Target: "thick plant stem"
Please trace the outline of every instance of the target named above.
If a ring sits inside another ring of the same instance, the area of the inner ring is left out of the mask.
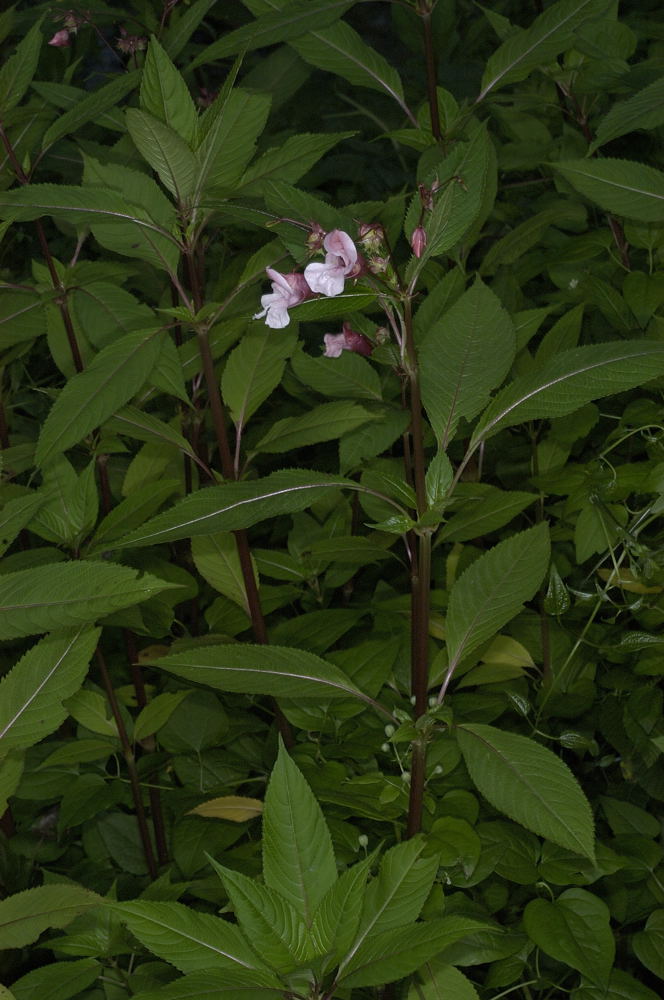
[[[428,656],[431,571],[431,535],[427,531],[417,534],[417,553],[413,552],[411,568],[411,691],[415,704],[415,717],[419,719],[427,711],[428,677],[429,667]],[[404,328],[410,390],[411,423],[410,428],[413,462],[413,475],[418,515],[422,515],[427,509],[425,476],[426,472],[424,451],[422,410],[416,349],[414,344],[411,301],[407,299],[404,304]],[[426,747],[424,739],[417,739],[412,748],[410,794],[407,833],[409,837],[415,835],[421,829],[426,763]]]
[[[149,832],[142,796],[141,788],[134,755],[124,723],[116,696],[103,654],[98,646],[96,653],[97,660],[102,681],[117,728],[128,773],[144,856],[150,877],[154,880],[158,877],[158,869]]]
[[[428,3],[423,3],[421,14],[423,24],[427,88],[427,96],[428,100],[432,133],[436,141],[440,141],[442,137],[440,122],[437,89],[437,75],[432,23],[432,14]]]

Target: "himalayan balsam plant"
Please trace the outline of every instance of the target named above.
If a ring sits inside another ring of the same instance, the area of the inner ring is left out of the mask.
[[[664,433],[661,404],[664,370],[664,83],[661,12],[654,0],[509,0],[486,7],[463,0],[241,0],[143,0],[118,7],[92,0],[79,7],[19,2],[0,16],[0,402],[0,1000],[555,1000],[658,1000],[664,980],[664,795],[662,691]]]

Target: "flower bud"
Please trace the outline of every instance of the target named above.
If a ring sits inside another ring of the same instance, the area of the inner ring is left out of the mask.
[[[415,256],[420,259],[427,244],[427,235],[423,226],[418,225],[413,232],[411,238],[411,247]]]
[[[383,227],[378,223],[360,223],[358,230],[358,241],[367,252],[374,253],[378,251],[385,238],[385,233]]]
[[[65,29],[61,29],[56,32],[48,42],[49,45],[55,47],[69,47],[71,43],[70,40],[70,35],[69,31]]]
[[[358,837],[358,845],[365,850],[368,845],[368,836],[365,834],[359,834]]]
[[[394,735],[395,729],[394,725],[391,724],[387,724],[384,728],[385,735],[389,738]]]

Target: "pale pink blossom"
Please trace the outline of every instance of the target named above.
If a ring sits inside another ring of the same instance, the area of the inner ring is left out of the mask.
[[[64,28],[56,32],[48,42],[49,45],[56,47],[70,47],[70,32]]]
[[[274,329],[280,329],[286,327],[290,321],[288,309],[299,304],[312,296],[312,292],[303,275],[298,273],[282,274],[270,268],[266,268],[266,272],[272,283],[272,292],[261,297],[261,311],[253,316],[255,320],[264,317],[267,326]]]
[[[347,233],[339,230],[331,230],[324,239],[323,246],[326,251],[325,263],[316,262],[311,263],[304,269],[304,277],[312,292],[319,293],[328,296],[335,296],[343,293],[345,278],[357,276],[361,272],[363,263],[359,257],[357,249],[354,243]]]
[[[422,225],[418,225],[413,232],[410,241],[413,252],[416,258],[420,258],[427,244],[427,235],[426,231]]]
[[[325,334],[324,339],[325,347],[324,356],[331,358],[338,358],[341,354],[343,350],[348,350],[367,356],[371,354],[373,350],[373,345],[366,336],[352,329],[349,323],[345,322],[342,328],[342,332],[338,334]]]

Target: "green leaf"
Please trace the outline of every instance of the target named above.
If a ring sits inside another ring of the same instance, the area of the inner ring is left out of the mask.
[[[386,59],[365,43],[357,32],[343,21],[339,21],[330,27],[313,31],[298,40],[291,42],[292,46],[305,61],[317,67],[342,77],[355,86],[364,86],[388,95],[396,101],[401,108],[405,110],[403,87],[398,73]]]
[[[369,293],[363,288],[358,291],[346,291],[338,296],[330,297],[324,297],[308,300],[292,308],[293,318],[299,322],[310,321],[317,321],[341,318],[362,310],[374,303],[376,299],[375,293]]]
[[[368,885],[360,923],[360,933],[353,946],[353,952],[367,938],[381,931],[386,931],[406,925],[417,919],[431,889],[438,867],[438,854],[422,857],[426,842],[422,837],[415,837],[390,849],[383,856],[378,876]]]
[[[632,976],[618,968],[614,968],[611,973],[608,987],[598,987],[585,984],[573,992],[574,1000],[661,1000],[661,995],[654,992]]]
[[[503,541],[481,556],[458,578],[451,590],[447,617],[446,638],[449,661],[448,675],[452,674],[457,664],[495,634],[522,609],[523,603],[533,597],[547,570],[549,558],[549,534],[546,524],[540,524]]]
[[[69,714],[61,702],[74,694],[83,682],[100,633],[100,629],[82,629],[72,634],[56,634],[47,636],[30,649],[0,681],[0,752],[13,748],[32,746],[45,736],[55,731]]]
[[[274,423],[263,437],[258,441],[253,450],[259,452],[280,453],[322,442],[335,439],[374,419],[375,415],[357,404],[342,402],[323,403],[313,408],[309,412],[297,417],[287,417]]]
[[[311,938],[318,954],[329,955],[329,965],[338,963],[349,950],[358,933],[365,892],[366,879],[371,861],[371,857],[347,869],[327,891],[315,913],[311,928]]]
[[[263,872],[266,885],[287,899],[300,915],[307,926],[311,926],[317,908],[326,893],[337,880],[336,866],[331,838],[321,810],[309,786],[281,743],[279,753],[266,791],[263,824]]]
[[[46,465],[52,455],[60,453],[78,442],[128,402],[145,382],[157,360],[165,334],[161,329],[133,331],[103,349],[86,369],[69,380],[57,399],[48,415],[40,433],[35,458],[37,466]]]
[[[141,257],[161,268],[174,271],[179,253],[177,241],[169,232],[152,220],[143,208],[124,199],[113,190],[100,190],[96,188],[49,184],[29,185],[0,193],[0,217],[14,221],[29,221],[48,215],[79,227],[90,226],[101,244],[126,255]]]
[[[172,427],[148,413],[144,412],[133,406],[129,405],[116,412],[104,425],[104,429],[110,433],[125,435],[134,439],[147,442],[156,441],[170,444],[191,458],[196,459],[195,453],[190,443]],[[162,342],[160,349],[165,346]]]
[[[566,890],[553,902],[543,899],[530,900],[524,911],[523,920],[525,929],[529,936],[545,953],[582,973],[585,978],[603,988],[607,986],[615,955],[615,943],[609,922],[610,918],[609,909],[599,897],[585,890],[576,888]]]
[[[193,34],[196,29],[216,2],[216,0],[196,0],[186,8],[179,7],[173,11],[168,22],[168,27],[163,36],[164,47],[171,59],[175,59],[180,53]]]
[[[4,350],[24,341],[33,339],[43,334],[43,313],[42,298],[30,290],[10,291],[1,285],[2,293],[0,300],[0,350]]]
[[[267,180],[278,180],[294,183],[310,170],[313,165],[329,150],[340,142],[356,134],[352,131],[331,134],[321,133],[307,133],[290,136],[280,147],[268,150],[245,171],[236,191],[241,196],[261,195],[263,183]]]
[[[460,510],[450,516],[449,521],[440,527],[439,537],[448,541],[462,542],[481,537],[509,523],[518,514],[538,499],[538,494],[521,491],[503,491],[493,487],[483,487],[479,484],[460,484],[454,495],[456,499],[462,501]]]
[[[233,970],[237,969],[266,972],[266,967],[249,945],[237,926],[210,914],[195,911],[185,905],[174,902],[141,902],[113,904],[113,911],[120,916],[134,935],[148,948],[183,972],[218,969]]]
[[[102,968],[100,963],[90,958],[84,958],[77,961],[53,962],[43,967],[35,969],[23,976],[12,984],[12,991],[16,1000],[40,1000],[47,995],[50,1000],[68,1000],[92,985],[99,976]]]
[[[198,163],[198,172],[195,190],[191,202],[197,207],[203,201],[203,193],[213,188],[234,191],[255,151],[256,141],[264,127],[270,107],[270,101],[268,95],[251,93],[238,89],[225,96],[221,93],[202,118],[200,124],[201,140],[196,152]]]
[[[408,1000],[479,1000],[479,996],[473,985],[461,971],[453,966],[436,962],[433,968],[427,968],[422,985],[412,985],[408,994]]]
[[[43,151],[65,136],[74,132],[83,125],[91,121],[103,124],[103,116],[105,112],[117,107],[126,95],[130,93],[137,84],[140,77],[140,71],[136,70],[117,75],[108,83],[94,91],[85,95],[71,108],[57,118],[45,132],[41,145]]]
[[[456,727],[458,742],[471,777],[481,794],[496,808],[528,829],[589,859],[594,860],[594,840],[592,815],[587,800],[568,767],[548,749],[521,735],[505,732],[483,724],[465,724]]]
[[[207,685],[216,689],[249,694],[270,694],[281,697],[321,700],[341,698],[356,698],[372,704],[371,700],[354,685],[338,667],[307,651],[288,647],[241,644],[202,647],[161,657],[150,662],[155,666],[188,680]]]
[[[29,889],[0,901],[0,949],[21,948],[34,942],[45,929],[52,928],[61,928],[66,926],[78,915],[101,903],[102,899],[96,894],[72,883],[51,884]]]
[[[141,78],[140,99],[141,108],[173,130],[185,143],[191,146],[196,136],[198,115],[186,83],[155,36],[152,35],[146,55]]]
[[[89,544],[89,551],[94,552],[102,549],[113,540],[119,537],[128,530],[141,525],[151,516],[176,492],[180,491],[180,483],[176,480],[162,480],[157,483],[150,483],[134,492],[110,511],[108,515],[101,521]]]
[[[480,269],[482,275],[492,275],[500,268],[506,267],[516,262],[540,241],[543,232],[551,226],[569,223],[583,225],[585,209],[574,201],[562,200],[554,205],[535,214],[515,227],[504,236],[493,243],[483,259]]]
[[[637,957],[643,965],[661,979],[664,980],[664,909],[656,909],[650,913],[644,929],[636,933],[632,939],[632,946]]]
[[[349,0],[293,0],[285,9],[268,13],[254,21],[226,34],[203,50],[190,64],[190,70],[228,56],[299,37],[310,30],[324,28],[336,21],[353,5]]]
[[[0,810],[4,813],[7,807],[9,798],[12,796],[18,787],[24,770],[24,754],[21,752],[10,752],[0,760]]]
[[[13,55],[6,59],[0,70],[0,116],[4,117],[21,101],[31,82],[37,67],[42,43],[41,17],[32,26],[27,34],[17,46]]]
[[[294,349],[297,339],[297,333],[282,333],[276,336],[271,330],[260,328],[249,331],[230,355],[225,365],[221,383],[223,398],[237,427],[242,428],[280,382],[287,359]]]
[[[551,164],[577,191],[607,211],[639,221],[650,223],[664,222],[664,173],[650,166],[627,160],[605,158],[562,161]]]
[[[608,5],[606,0],[560,0],[540,14],[529,28],[509,36],[487,61],[477,101],[483,100],[489,92],[499,87],[525,79],[533,69],[547,64],[572,45],[578,28],[582,24],[605,13]]]
[[[599,147],[616,138],[637,130],[655,129],[664,123],[664,77],[660,77],[627,100],[614,104],[600,120],[596,127],[594,140],[589,148],[589,154],[595,152]]]
[[[655,341],[637,340],[589,345],[563,352],[539,368],[516,379],[498,394],[483,413],[471,439],[471,447],[476,447],[479,443],[503,428],[535,419],[558,417],[573,412],[592,400],[623,391],[642,384],[664,373],[664,344]]]
[[[187,697],[189,691],[180,691],[172,693],[166,692],[157,695],[142,708],[134,723],[133,736],[134,740],[139,741],[157,732],[169,719],[182,700]]]
[[[3,555],[22,530],[31,520],[45,502],[46,498],[43,494],[33,493],[9,501],[4,505],[0,514],[0,555]]]
[[[453,436],[461,418],[469,420],[476,416],[488,401],[491,390],[501,383],[511,367],[516,348],[514,329],[510,318],[493,292],[479,280],[456,301],[439,322],[430,328],[419,350],[419,359],[422,400],[430,421],[442,448],[446,449]]]
[[[157,173],[162,182],[180,204],[187,202],[195,187],[198,170],[196,157],[187,144],[170,125],[166,124],[147,112],[134,108],[129,108],[126,112],[126,120],[129,133],[137,149],[146,161]]]
[[[266,962],[280,974],[290,972],[299,964],[298,955],[304,957],[306,952],[307,932],[302,918],[293,904],[277,892],[236,871],[224,867],[210,859],[227,892],[237,919],[244,933],[257,946]]]
[[[176,586],[148,574],[139,575],[136,570],[110,563],[87,561],[71,561],[8,573],[0,576],[0,639],[10,639],[92,622],[102,616],[147,600],[153,595]]]
[[[293,469],[279,472],[253,482],[231,483],[194,492],[174,507],[154,518],[122,540],[122,548],[209,534],[219,530],[230,531],[249,527],[263,519],[304,510],[330,491],[345,487],[356,487],[354,481],[321,473]]]
[[[192,539],[192,556],[197,570],[214,589],[232,600],[250,614],[243,574],[234,536],[229,532],[217,532],[209,535],[198,536]],[[252,560],[254,576],[258,584],[256,568]]]
[[[283,1000],[284,986],[275,987],[259,985],[264,982],[273,983],[275,977],[256,971],[249,972],[238,968],[220,971],[213,969],[192,973],[160,987],[157,991],[136,994],[136,1000],[214,1000]]]
[[[339,358],[327,358],[323,355],[311,356],[300,349],[292,357],[291,366],[298,379],[305,385],[323,395],[338,398],[371,399],[379,402],[382,398],[380,379],[377,372],[367,360],[359,355],[350,351],[344,351]]]

